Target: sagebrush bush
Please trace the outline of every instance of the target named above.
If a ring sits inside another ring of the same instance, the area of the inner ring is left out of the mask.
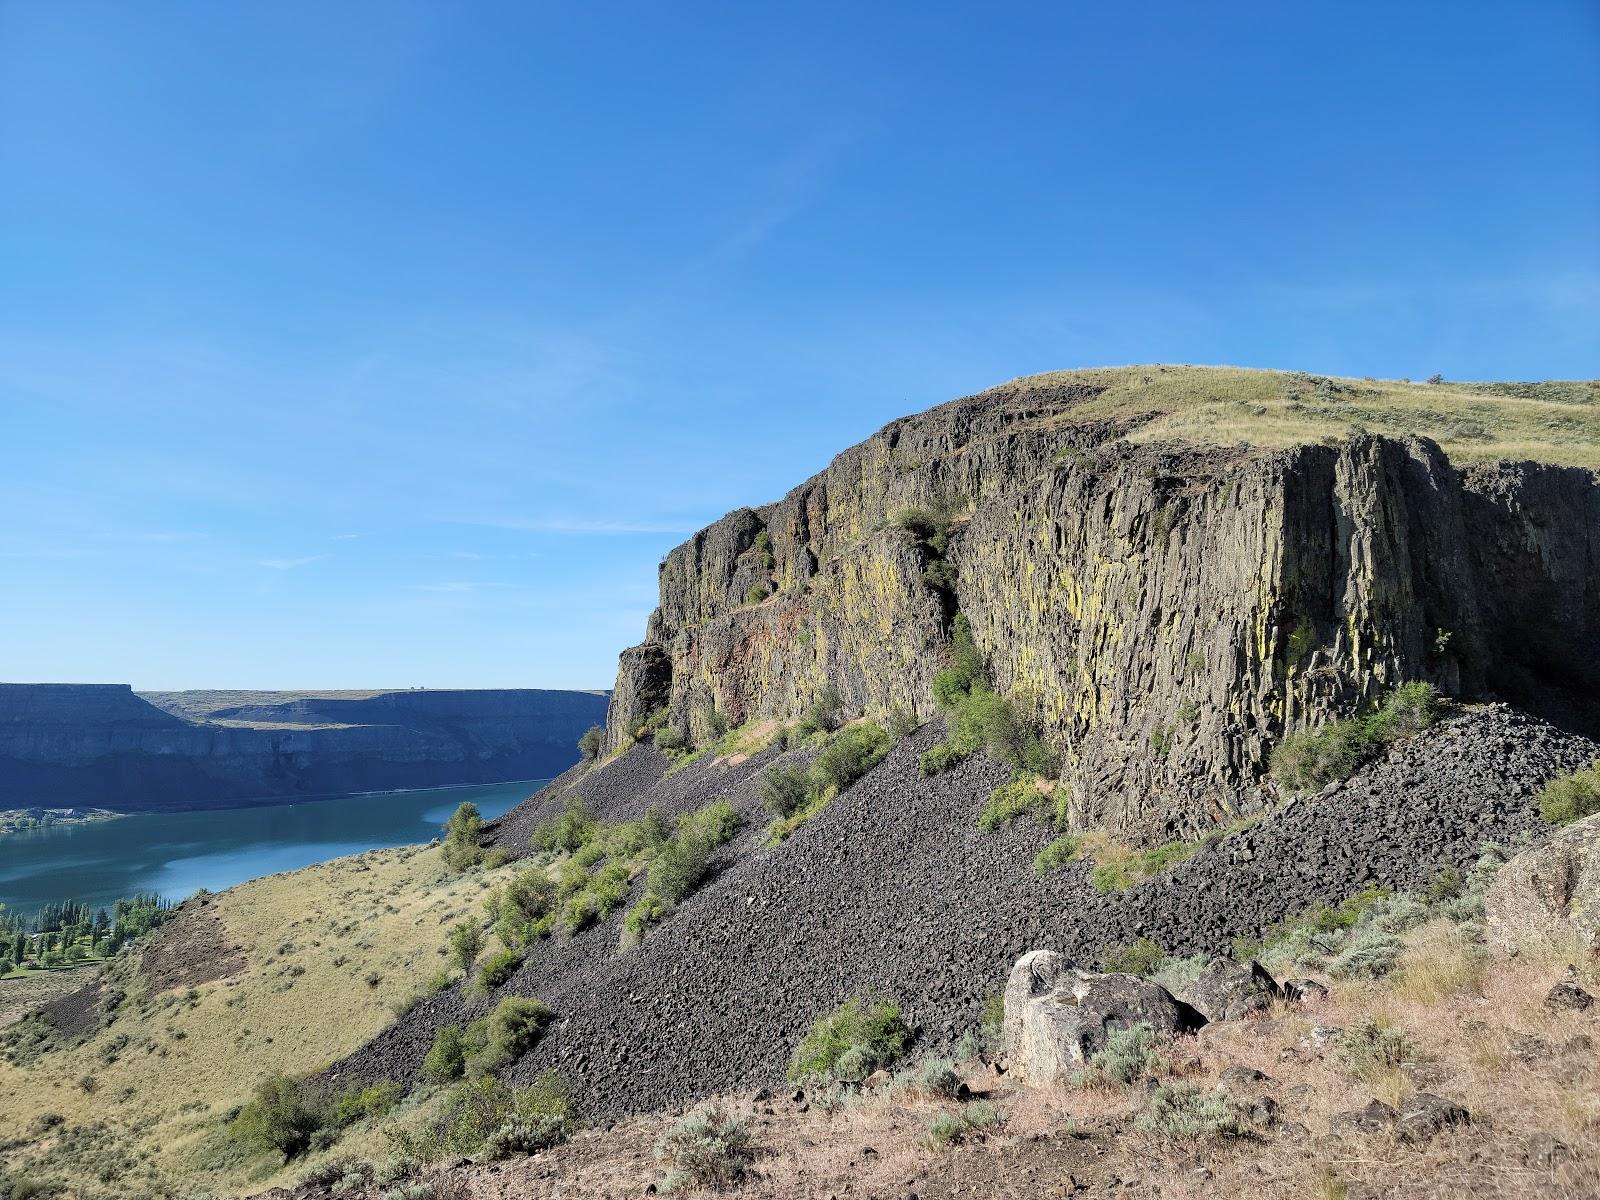
[[[1541,791],[1539,801],[1541,815],[1548,824],[1560,826],[1600,812],[1600,759],[1590,766],[1550,781]]]
[[[921,767],[924,775],[935,775],[953,767],[981,749],[1018,770],[1039,776],[1053,774],[1056,763],[1040,737],[1009,701],[989,688],[966,614],[956,614],[950,652],[952,665],[936,675],[933,687],[935,700],[947,714],[948,729],[945,740],[921,755]]]
[[[1088,1070],[1075,1081],[1081,1084],[1102,1080],[1125,1086],[1147,1073],[1159,1070],[1162,1061],[1155,1050],[1156,1038],[1149,1024],[1139,1023],[1130,1027],[1111,1030],[1103,1047],[1089,1057]]]
[[[517,1155],[528,1155],[541,1152],[568,1140],[571,1122],[566,1115],[540,1114],[529,1117],[513,1116],[484,1140],[483,1155],[493,1161]]]
[[[858,998],[851,998],[832,1013],[818,1019],[793,1053],[789,1071],[790,1078],[797,1081],[832,1082],[858,1082],[877,1069],[894,1064],[904,1053],[910,1036],[897,1005],[887,1001],[868,1005]]]
[[[1186,1140],[1240,1137],[1246,1132],[1245,1123],[1235,1101],[1223,1091],[1203,1091],[1194,1084],[1183,1081],[1172,1081],[1157,1087],[1136,1123],[1143,1130],[1173,1139]]]
[[[564,1130],[569,1129],[573,1111],[571,1089],[559,1074],[546,1071],[530,1085],[517,1088],[488,1075],[457,1084],[447,1091],[429,1123],[420,1130],[397,1127],[385,1131],[402,1158],[420,1164],[480,1153],[493,1137],[509,1125],[548,1130],[552,1121],[559,1121]],[[515,1132],[506,1136],[506,1145],[515,1140]]]
[[[951,1059],[940,1056],[930,1056],[919,1062],[911,1072],[906,1082],[918,1092],[931,1097],[955,1099],[965,1091],[965,1084]]]
[[[661,1136],[655,1147],[656,1158],[669,1169],[665,1189],[670,1192],[692,1187],[714,1190],[730,1188],[742,1181],[755,1159],[748,1127],[744,1121],[730,1116],[713,1106],[694,1110]]]

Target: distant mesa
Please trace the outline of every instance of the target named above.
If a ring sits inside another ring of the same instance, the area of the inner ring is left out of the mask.
[[[497,782],[553,776],[577,760],[576,741],[586,729],[605,718],[607,692],[524,689],[282,692],[218,691],[136,693],[126,684],[0,684],[0,793],[8,808],[90,806],[128,812],[235,806],[372,790]]]

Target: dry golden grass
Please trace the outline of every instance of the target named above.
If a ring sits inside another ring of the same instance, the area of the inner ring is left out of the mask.
[[[0,1062],[0,1140],[25,1137],[39,1114],[56,1112],[70,1125],[104,1120],[133,1150],[150,1152],[160,1177],[195,1191],[267,1186],[305,1169],[282,1170],[270,1155],[214,1171],[204,1167],[228,1110],[247,1099],[258,1082],[273,1071],[303,1076],[356,1049],[393,1019],[392,1006],[445,964],[442,952],[448,924],[479,904],[490,875],[447,876],[436,849],[405,848],[373,852],[255,881],[212,897],[209,908],[221,918],[229,943],[239,945],[247,966],[233,977],[148,997],[133,989],[117,1020],[82,1046],[47,1054],[26,1068]],[[109,1066],[101,1057],[115,1037],[129,1042]],[[78,1082],[87,1076],[95,1081],[92,1094]]]
[[[1152,365],[1050,373],[1020,379],[1005,387],[1081,383],[1104,387],[1106,391],[1072,411],[1070,421],[1154,414],[1130,439],[1137,441],[1182,440],[1223,446],[1243,442],[1266,447],[1282,447],[1344,437],[1358,429],[1393,435],[1417,434],[1434,438],[1456,463],[1519,458],[1600,470],[1600,385],[1593,381],[1534,384],[1415,383],[1366,379],[1327,378],[1242,368]]]

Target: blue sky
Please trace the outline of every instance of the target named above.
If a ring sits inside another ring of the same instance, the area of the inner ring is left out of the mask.
[[[1588,0],[1493,3],[972,4],[88,3],[0,0],[0,679],[126,681],[139,687],[610,686],[617,650],[641,638],[660,556],[688,532],[737,505],[771,500],[892,417],[1035,370],[1152,361],[1227,363],[1385,377],[1566,378],[1600,375],[1600,6]]]

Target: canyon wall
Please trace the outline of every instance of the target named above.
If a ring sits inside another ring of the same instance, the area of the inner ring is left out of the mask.
[[[553,777],[577,760],[576,741],[585,729],[603,719],[607,702],[604,693],[530,690],[408,691],[333,694],[189,693],[136,694],[126,685],[0,684],[0,808],[34,805],[92,805],[125,811],[182,809],[363,791]]]
[[[952,613],[965,613],[994,685],[1033,717],[1059,754],[1076,821],[1155,837],[1202,832],[1270,800],[1269,750],[1286,732],[1350,712],[1400,681],[1423,679],[1464,700],[1499,696],[1591,733],[1600,723],[1600,483],[1590,470],[1498,462],[1456,470],[1432,441],[1366,435],[1285,449],[1129,443],[1144,418],[1074,420],[1094,387],[1018,383],[896,421],[774,504],[733,512],[672,551],[660,567],[660,600],[642,645],[623,654],[608,723],[607,746],[617,748],[662,704],[685,729],[711,708],[730,721],[796,718],[825,686],[836,689],[848,714],[881,713],[896,706],[932,716],[932,678],[946,663]],[[898,510],[944,504],[958,513],[942,569],[954,583],[934,588],[923,578],[935,554],[892,521]]]

